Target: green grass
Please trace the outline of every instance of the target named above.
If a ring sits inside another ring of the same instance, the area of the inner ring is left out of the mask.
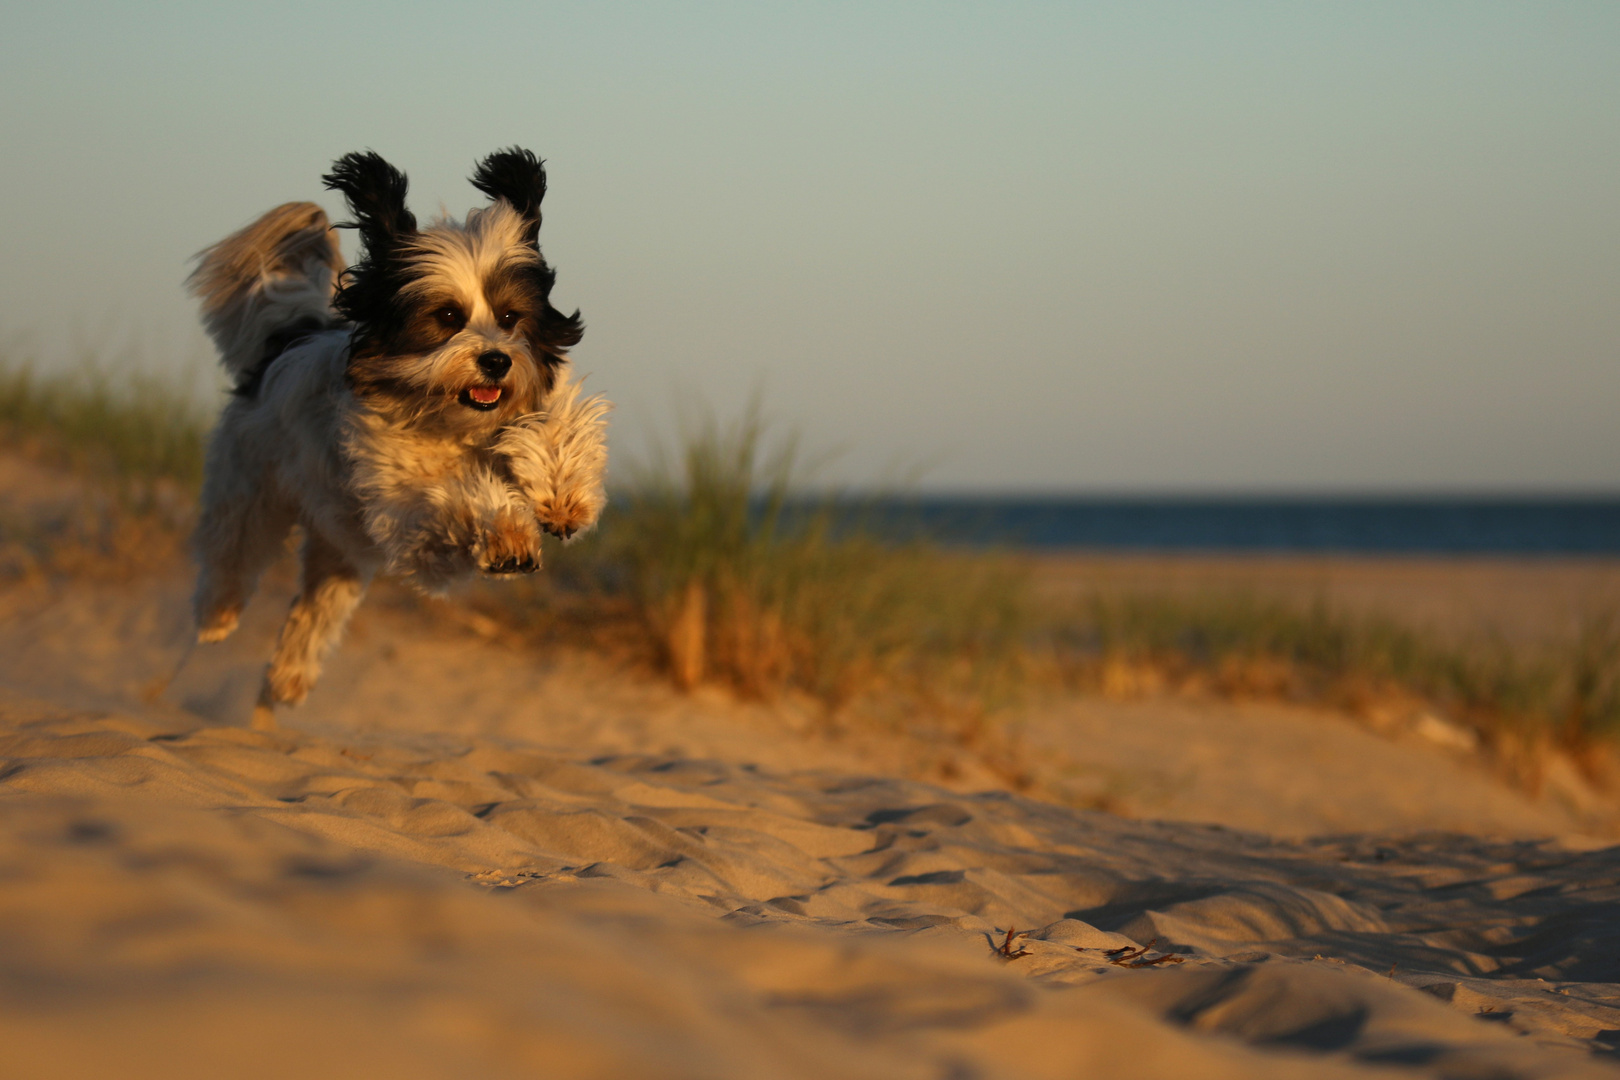
[[[1101,595],[1060,610],[1037,601],[1015,558],[949,552],[923,541],[895,542],[863,528],[847,502],[811,494],[789,441],[772,441],[754,411],[729,425],[710,419],[693,426],[675,449],[642,468],[629,468],[599,531],[568,549],[550,551],[547,572],[530,580],[477,590],[468,600],[539,636],[628,649],[684,687],[716,683],[757,698],[799,692],[825,703],[830,713],[885,702],[895,722],[968,731],[1025,687],[1259,695],[1358,707],[1403,697],[1426,703],[1479,731],[1488,744],[1539,743],[1581,749],[1620,741],[1620,613],[1590,617],[1576,642],[1533,653],[1490,643],[1448,644],[1388,618],[1352,616],[1320,604],[1300,606],[1238,593]],[[25,367],[0,364],[0,440],[81,471],[95,493],[69,519],[0,523],[6,559],[72,568],[179,548],[161,539],[181,535],[201,473],[209,417],[175,382],[100,374],[41,376]]]
[[[14,578],[46,573],[123,576],[174,559],[191,520],[195,493],[201,480],[208,421],[205,411],[174,382],[136,375],[111,375],[100,367],[69,374],[42,375],[27,365],[0,362],[0,444],[45,464],[67,467],[83,480],[67,499],[48,499],[26,514],[0,514],[0,576]]]
[[[1303,607],[1240,593],[1213,592],[1189,597],[1146,593],[1097,597],[1051,620],[1048,632],[1062,669],[1094,685],[1119,661],[1158,675],[1165,686],[1205,686],[1217,692],[1266,695],[1357,706],[1398,695],[1417,696],[1475,729],[1489,741],[1543,741],[1577,750],[1620,737],[1620,619],[1612,612],[1589,617],[1575,643],[1538,650],[1514,650],[1496,642],[1445,643],[1385,617],[1353,616],[1319,603]]]
[[[950,554],[923,542],[895,544],[879,540],[836,498],[811,496],[801,481],[791,441],[770,445],[756,412],[728,426],[711,419],[694,426],[676,451],[629,472],[597,534],[553,561],[553,581],[604,611],[617,612],[639,634],[642,650],[681,687],[713,682],[759,698],[796,690],[837,709],[882,699],[923,705],[932,719],[977,717],[1014,686],[1027,624],[1027,586],[1016,566],[1006,559]]]
[[[206,437],[211,422],[204,409],[174,382],[141,375],[112,376],[96,368],[73,374],[42,375],[27,365],[0,364],[0,434],[11,444],[25,444],[100,477],[140,486],[166,480],[194,492],[201,480]]]

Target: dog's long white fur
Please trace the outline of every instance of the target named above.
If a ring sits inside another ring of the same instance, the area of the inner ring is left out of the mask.
[[[264,365],[277,335],[289,327],[337,325],[329,302],[342,260],[324,212],[312,203],[285,204],[202,253],[189,282],[228,373],[240,381],[261,369],[252,393],[231,397],[209,448],[196,542],[200,570],[195,602],[199,641],[218,641],[234,631],[245,603],[294,524],[305,528],[303,581],[267,670],[255,723],[267,723],[271,705],[301,701],[319,676],[323,656],[334,646],[373,575],[396,574],[426,592],[439,592],[459,578],[519,560],[537,566],[542,527],[566,537],[594,524],[604,505],[606,401],[582,396],[565,363],[540,413],[525,415],[486,438],[418,428],[411,419],[377,412],[351,392],[346,376],[351,336],[347,328],[315,330]],[[476,282],[480,264],[492,256],[473,242],[479,215],[509,209],[497,203],[460,223],[440,222],[446,252],[468,251],[461,278]]]

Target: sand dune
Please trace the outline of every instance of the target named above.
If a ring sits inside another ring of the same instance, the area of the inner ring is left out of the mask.
[[[1521,646],[1565,645],[1575,639],[1584,619],[1620,608],[1620,561],[1611,557],[1475,556],[1463,558],[1271,554],[1143,554],[1118,552],[1103,554],[1046,554],[1032,559],[1036,584],[1047,596],[1081,598],[1100,592],[1195,596],[1212,592],[1266,597],[1303,605],[1322,600],[1341,612],[1389,617],[1429,634],[1455,641],[1502,640]]]
[[[1019,744],[1020,763],[1048,796],[1074,805],[1106,807],[1133,816],[1207,822],[1295,837],[1331,832],[1450,830],[1519,837],[1611,833],[1616,810],[1584,788],[1578,777],[1555,769],[1538,800],[1494,780],[1479,758],[1410,731],[1380,734],[1332,712],[1272,703],[1064,698],[1033,702],[1007,725]],[[717,692],[684,693],[586,654],[509,645],[488,626],[475,633],[452,608],[402,606],[386,591],[361,608],[351,632],[310,701],[292,715],[301,730],[341,735],[357,731],[510,738],[584,755],[655,752],[675,757],[712,757],[779,770],[811,767],[932,777],[964,791],[1005,783],[971,754],[890,731],[863,728],[828,738],[812,711],[787,703],[742,704]],[[187,579],[176,577],[0,594],[0,685],[61,704],[126,710],[141,701],[143,687],[171,669],[190,631]],[[289,581],[272,582],[248,609],[240,632],[225,643],[200,648],[166,695],[184,722],[243,723],[292,589]]]
[[[659,754],[567,755],[511,740],[357,732],[348,737],[185,724],[179,714],[94,712],[12,697],[0,721],[0,929],[7,1075],[309,1075],[669,1077],[1596,1076],[1620,1022],[1619,852],[1442,835],[1282,842],[1219,828],[1131,821],[990,792],[971,796],[912,781],[821,770],[790,772]],[[1108,951],[1139,944],[1178,961],[1131,969]],[[1008,928],[1031,931],[1012,960],[994,952]]]
[[[140,688],[169,663],[185,624],[183,580],[6,593],[0,648],[0,1022],[7,1077],[159,1076],[976,1077],[1561,1077],[1620,1075],[1620,852],[1582,838],[1574,809],[1509,791],[1456,753],[1295,710],[1179,702],[1061,702],[1021,718],[1027,750],[1050,777],[1083,786],[1105,775],[1125,818],[1017,796],[963,758],[949,787],[922,782],[938,749],[894,733],[830,738],[793,710],[676,693],[584,656],[535,657],[423,613],[371,605],[309,706],[272,734],[241,728],[282,597],[270,594],[250,609],[240,640],[200,651],[161,704],[143,704]]]

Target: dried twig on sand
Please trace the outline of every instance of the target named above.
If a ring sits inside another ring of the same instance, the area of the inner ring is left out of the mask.
[[[994,947],[995,954],[1002,958],[1010,961],[1029,955],[1028,950],[1020,946],[1013,948],[1016,939],[1027,937],[1030,931],[1017,932],[1012,927],[1005,931],[1005,938],[1000,945]],[[998,927],[996,933],[1002,933]]]
[[[1178,964],[1184,962],[1184,957],[1170,953],[1164,953],[1158,956],[1147,956],[1157,945],[1158,938],[1154,938],[1146,946],[1126,947],[1110,950],[1103,952],[1110,964],[1131,968],[1149,967],[1164,964]]]

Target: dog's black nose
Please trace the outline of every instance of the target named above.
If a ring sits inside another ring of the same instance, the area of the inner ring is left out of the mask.
[[[498,379],[504,376],[511,368],[511,359],[506,353],[496,350],[491,350],[480,355],[477,361],[478,365],[485,374],[492,378]]]

